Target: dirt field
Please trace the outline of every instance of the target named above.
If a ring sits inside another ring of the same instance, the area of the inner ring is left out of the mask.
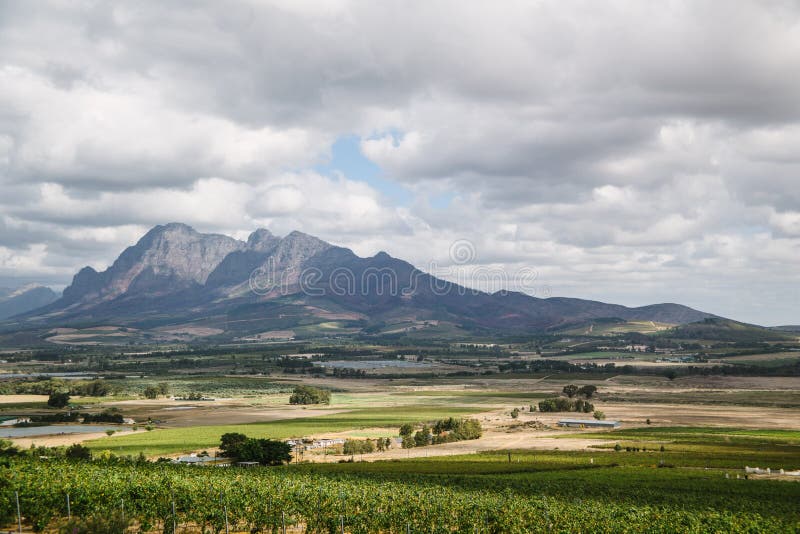
[[[0,395],[0,404],[34,403],[39,402],[47,402],[49,396],[45,395]]]
[[[39,436],[27,438],[15,438],[10,440],[18,447],[24,449],[30,448],[32,444],[36,446],[56,447],[61,446],[67,446],[89,440],[101,438],[107,435],[103,432],[94,432],[92,433],[80,433],[59,435]],[[125,435],[135,432],[132,430],[118,430],[115,435]],[[139,430],[136,432],[145,432],[145,430]]]
[[[557,427],[557,421],[566,417],[582,418],[578,415],[559,413],[547,414],[523,412],[517,421],[510,418],[507,411],[498,411],[476,415],[484,428],[484,435],[479,439],[412,449],[392,449],[388,451],[363,455],[360,459],[371,461],[377,460],[467,454],[503,449],[562,450],[586,450],[593,446],[616,443],[612,441],[592,439],[586,434],[606,431],[602,429],[563,429]],[[800,430],[800,409],[770,409],[746,407],[641,404],[631,405],[609,403],[601,405],[608,419],[622,421],[622,428],[644,427],[649,417],[653,425],[664,426],[707,426],[745,428],[776,428]],[[387,429],[376,428],[314,436],[318,438],[337,438],[359,437],[365,435],[385,435]],[[317,461],[338,461],[345,457],[341,455],[323,455],[318,453],[305,453],[304,460]],[[543,423],[548,429],[512,429],[513,425],[535,422]],[[588,413],[585,418],[592,419]]]
[[[130,400],[107,403],[103,406],[120,408],[128,416],[140,420],[150,418],[156,421],[161,421],[158,426],[168,428],[207,425],[242,424],[335,414],[343,411],[343,409],[325,408],[315,408],[287,405],[287,395],[274,395],[255,400],[251,399],[218,399],[214,401],[175,401],[167,399],[147,400]]]

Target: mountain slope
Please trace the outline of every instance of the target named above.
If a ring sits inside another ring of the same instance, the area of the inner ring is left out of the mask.
[[[669,332],[669,336],[682,339],[718,340],[722,341],[747,342],[790,341],[796,339],[796,335],[792,335],[787,332],[782,332],[758,326],[720,318],[707,318],[701,321],[694,322],[676,327]]]
[[[45,306],[57,300],[58,296],[53,290],[47,287],[33,284],[14,289],[0,288],[0,319],[4,319],[28,312],[35,309]]]
[[[544,331],[590,319],[609,317],[679,324],[715,317],[677,304],[660,304],[635,308],[571,298],[538,299],[521,293],[505,292],[488,294],[443,281],[383,252],[367,258],[297,231],[280,238],[263,229],[254,231],[246,242],[215,234],[202,234],[185,225],[174,223],[153,228],[102,273],[87,267],[78,272],[60,300],[27,315],[25,325],[62,326],[73,324],[164,325],[198,322],[235,334],[293,328],[334,320],[358,328],[377,322],[396,320],[438,320],[472,328],[506,331]]]

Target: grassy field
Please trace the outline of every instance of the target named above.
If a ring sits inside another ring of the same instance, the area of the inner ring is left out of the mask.
[[[604,394],[602,398],[606,401],[633,403],[699,404],[774,407],[795,408],[800,406],[800,391],[782,390],[717,390],[707,389],[703,390],[667,391],[650,391],[644,389]]]
[[[731,364],[750,365],[768,367],[773,367],[793,364],[800,360],[800,351],[790,351],[788,352],[779,352],[723,357],[720,361]]]
[[[371,408],[365,408],[328,415],[240,425],[201,426],[171,429],[163,429],[98,439],[85,443],[91,448],[97,450],[109,450],[118,455],[135,455],[141,452],[148,456],[153,456],[200,450],[218,446],[222,434],[230,432],[243,433],[251,437],[282,439],[365,428],[386,427],[385,436],[397,435],[397,429],[402,423],[430,421],[446,417],[467,415],[476,412],[475,408],[440,405],[414,405],[411,409],[406,406]]]

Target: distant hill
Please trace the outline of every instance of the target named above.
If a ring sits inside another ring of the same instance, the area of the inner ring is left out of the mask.
[[[4,329],[60,326],[123,325],[144,328],[173,326],[224,332],[227,337],[280,331],[329,334],[379,330],[370,326],[391,324],[416,325],[411,328],[453,327],[463,331],[527,332],[548,330],[608,316],[625,320],[681,324],[715,316],[676,304],[658,304],[636,308],[572,298],[538,298],[515,292],[483,293],[440,280],[384,252],[365,258],[301,232],[293,232],[281,238],[264,229],[255,230],[245,242],[218,234],[202,234],[183,224],[173,223],[153,228],[134,245],[127,248],[109,268],[99,273],[88,266],[78,272],[59,300],[32,312]]]
[[[714,340],[736,342],[761,342],[794,340],[797,336],[767,328],[726,319],[718,318],[707,318],[701,321],[678,326],[667,332],[669,336],[681,339],[691,339]]]
[[[787,332],[800,333],[800,325],[784,325],[782,326],[778,326],[770,327],[771,331],[772,330]]]
[[[0,288],[0,320],[22,314],[49,304],[58,299],[58,295],[51,289],[44,286],[33,284],[13,289],[5,288]]]

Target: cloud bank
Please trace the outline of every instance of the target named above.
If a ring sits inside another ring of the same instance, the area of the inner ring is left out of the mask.
[[[447,266],[450,243],[463,238],[475,243],[477,264],[517,269],[530,266],[553,295],[593,298],[633,305],[674,300],[712,312],[762,324],[800,323],[800,76],[800,7],[794,1],[742,2],[510,2],[501,9],[463,2],[200,2],[180,6],[159,2],[4,2],[0,7],[0,278],[3,286],[35,280],[60,286],[86,263],[101,269],[152,225],[173,221],[241,237],[260,225],[282,234],[297,228],[367,255],[382,249],[424,268],[432,261]],[[379,177],[361,175],[355,161],[338,158],[334,146],[343,138],[356,139],[358,155],[379,168]]]

